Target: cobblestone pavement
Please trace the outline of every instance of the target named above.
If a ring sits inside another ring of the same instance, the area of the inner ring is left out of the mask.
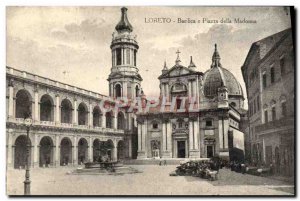
[[[69,175],[66,173],[76,168],[72,167],[50,168],[31,169],[31,193],[34,195],[292,195],[293,191],[293,185],[282,181],[250,175],[245,175],[238,173],[232,172],[226,169],[220,170],[219,180],[215,181],[210,181],[196,177],[186,176],[169,176],[169,173],[176,169],[175,165],[166,166],[144,165],[130,165],[144,173],[121,175]],[[25,170],[11,170],[7,171],[7,195],[23,195],[23,185]]]

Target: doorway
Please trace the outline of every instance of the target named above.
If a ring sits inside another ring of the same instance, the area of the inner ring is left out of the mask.
[[[177,141],[177,151],[178,149],[177,153],[177,157],[180,158],[185,158],[186,151],[185,148],[185,141]]]
[[[207,158],[212,158],[214,154],[213,151],[213,146],[212,145],[208,145],[207,148]]]

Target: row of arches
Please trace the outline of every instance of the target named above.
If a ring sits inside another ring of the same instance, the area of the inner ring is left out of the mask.
[[[17,92],[16,97],[16,103],[15,118],[24,118],[27,114],[32,113],[32,98],[28,91],[24,89],[22,89]],[[40,102],[40,121],[54,121],[54,116],[55,106],[53,100],[51,96],[46,94],[41,97]],[[73,107],[71,101],[67,99],[62,99],[60,106],[60,111],[61,123],[67,123],[71,124],[73,119]],[[78,106],[77,110],[78,112],[78,120],[77,118],[78,125],[88,125],[88,113],[89,113],[87,105],[82,102]],[[92,111],[93,127],[101,127],[101,124],[103,115],[99,106],[95,106]],[[124,113],[120,112],[118,114],[118,126],[117,124],[118,129],[125,129],[125,118]],[[112,112],[105,113],[106,123],[106,128],[113,128],[113,116]]]
[[[117,150],[117,160],[121,160],[124,159],[124,141],[120,140],[117,145],[116,150],[114,144],[112,140],[102,141],[95,139],[92,144],[93,156],[93,161],[99,161],[101,157],[106,156],[109,160],[113,160],[113,152]],[[55,146],[52,138],[48,136],[45,136],[41,138],[39,145],[39,166],[44,167],[53,166],[55,163]],[[27,139],[26,135],[21,135],[15,139],[14,154],[14,168],[24,168],[26,163]],[[73,163],[73,147],[71,139],[68,137],[64,137],[60,142],[60,150],[59,165],[64,166]],[[77,145],[78,147],[77,152],[77,162],[79,165],[89,161],[88,150],[89,146],[88,141],[84,138],[79,138]],[[32,144],[29,139],[30,156],[29,157],[31,162],[32,160],[31,152]]]

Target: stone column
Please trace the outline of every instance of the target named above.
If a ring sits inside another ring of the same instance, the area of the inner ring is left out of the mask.
[[[167,120],[166,119],[164,123],[163,121],[163,127],[162,125],[163,132],[162,130],[163,136],[163,141],[162,139],[163,145],[162,158],[171,158],[172,156],[172,147],[171,126],[171,122],[170,122]]]
[[[199,119],[198,117],[194,119],[193,119],[192,123],[193,135],[193,150],[191,150],[190,155],[190,157],[195,158],[200,158],[199,140]]]
[[[58,167],[60,164],[60,146],[59,135],[56,135],[55,138],[55,148],[56,146],[55,151],[55,160],[54,158],[55,162],[55,166]]]
[[[89,139],[88,152],[88,161],[91,162],[93,161],[93,148],[92,150],[93,146],[92,138],[90,135]]]
[[[169,101],[170,99],[169,86],[169,84],[167,84],[165,85],[166,89],[166,100]]]
[[[188,82],[188,95],[190,99],[192,96],[192,85],[190,79]]]
[[[73,114],[73,124],[76,125],[78,124],[78,117],[77,119],[78,114],[77,101],[77,99],[74,99]]]
[[[112,82],[110,85],[110,96],[113,97],[114,95],[114,90]]]
[[[163,121],[162,126],[162,146],[163,144],[162,148],[163,150],[161,151],[165,152],[167,148],[165,147],[167,147],[166,132],[166,125]]]
[[[93,110],[91,102],[89,105],[88,121],[88,126],[92,128],[93,126]]]
[[[192,83],[193,95],[193,96],[195,99],[197,95],[196,88],[196,81],[195,79]]]
[[[114,59],[115,65],[117,65],[117,61],[116,50],[113,51],[115,56],[114,55]]]
[[[171,153],[172,155],[172,130],[171,123],[169,120],[166,125],[167,129],[167,134],[166,132],[167,138],[167,151],[169,152],[169,156],[172,157]]]
[[[8,129],[7,133],[6,131],[7,135],[7,167],[13,167],[13,150],[12,137],[13,131],[12,129]]]
[[[128,158],[130,158],[131,160],[132,156],[132,143],[131,136],[129,136],[128,139]]]
[[[60,124],[60,120],[61,122],[60,117],[60,97],[57,93],[56,96],[56,98],[55,102],[56,100],[55,111],[55,122],[57,125]]]
[[[142,150],[142,146],[141,141],[142,143],[141,136],[142,138],[141,131],[142,133],[141,128],[141,124],[138,124],[138,151],[141,151]]]
[[[106,128],[106,117],[105,113],[102,113],[102,117],[101,118],[102,122],[100,123],[102,123],[101,126],[102,128]]]
[[[140,159],[146,158],[145,152],[144,149],[145,151],[144,145],[145,147],[145,143],[142,141],[145,139],[144,136],[144,127],[142,123],[138,123],[138,154],[137,158]]]
[[[73,152],[72,156],[73,154],[73,165],[77,165],[77,149],[78,148],[77,144],[78,146],[77,142],[77,138],[75,135],[74,137]]]
[[[112,159],[113,161],[117,161],[117,141],[116,140],[112,141],[114,142],[114,146],[112,154]]]
[[[165,97],[165,84],[163,82],[161,85],[161,96],[164,97]]]
[[[125,82],[127,81],[123,82],[123,88],[122,86],[123,90],[123,97],[127,97],[127,82]]]
[[[195,135],[194,127],[194,123],[192,119],[189,119],[189,158],[194,158],[195,156],[194,157],[195,144],[194,139],[195,139],[194,135]]]
[[[146,148],[147,144],[146,146],[147,134],[147,120],[144,120],[144,122],[142,126],[143,128],[142,143],[143,147],[142,145],[142,149],[145,153],[146,155]]]
[[[40,103],[39,102],[39,97],[38,90],[35,90],[34,93],[34,120],[35,122],[39,122],[40,121],[39,114],[39,107]]]
[[[123,66],[125,62],[124,61],[124,48],[121,48],[121,63]]]
[[[33,160],[33,165],[34,167],[38,167],[39,165],[39,148],[40,148],[38,140],[38,135],[36,134],[34,134],[34,140],[33,144],[34,152],[33,150],[34,155]]]
[[[8,119],[13,119],[15,117],[14,112],[14,90],[13,81],[10,81],[9,86],[9,97],[8,112]]]
[[[118,123],[117,119],[117,115],[118,114],[114,113],[113,120],[113,128],[116,129],[117,129],[117,125]]]
[[[200,99],[199,90],[199,79],[197,75],[196,84],[196,95],[197,99],[196,104],[197,102],[197,108],[199,108],[199,97]]]

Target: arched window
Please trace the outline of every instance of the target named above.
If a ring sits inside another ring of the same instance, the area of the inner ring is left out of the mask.
[[[121,91],[121,85],[120,84],[116,84],[115,87],[115,97],[118,98],[116,97],[121,97],[122,96]]]
[[[118,115],[117,119],[118,123],[117,128],[120,129],[125,129],[125,120],[124,116],[122,112],[119,112]]]
[[[106,128],[112,128],[112,116],[110,112],[107,112],[105,116],[106,116]]]
[[[31,115],[32,107],[32,101],[31,103],[32,98],[29,93],[29,92],[25,90],[21,90],[17,92],[16,97],[16,118],[25,118]]]
[[[43,121],[53,121],[54,119],[54,114],[53,101],[51,97],[49,95],[45,94],[46,95],[43,95],[40,101],[40,120]]]
[[[72,106],[71,102],[67,99],[64,99],[61,103],[61,123],[72,123]]]
[[[87,125],[87,116],[88,112],[87,107],[84,103],[80,103],[78,107],[78,125]]]
[[[96,127],[100,127],[101,123],[101,111],[99,107],[97,105],[93,110],[93,126]]]

